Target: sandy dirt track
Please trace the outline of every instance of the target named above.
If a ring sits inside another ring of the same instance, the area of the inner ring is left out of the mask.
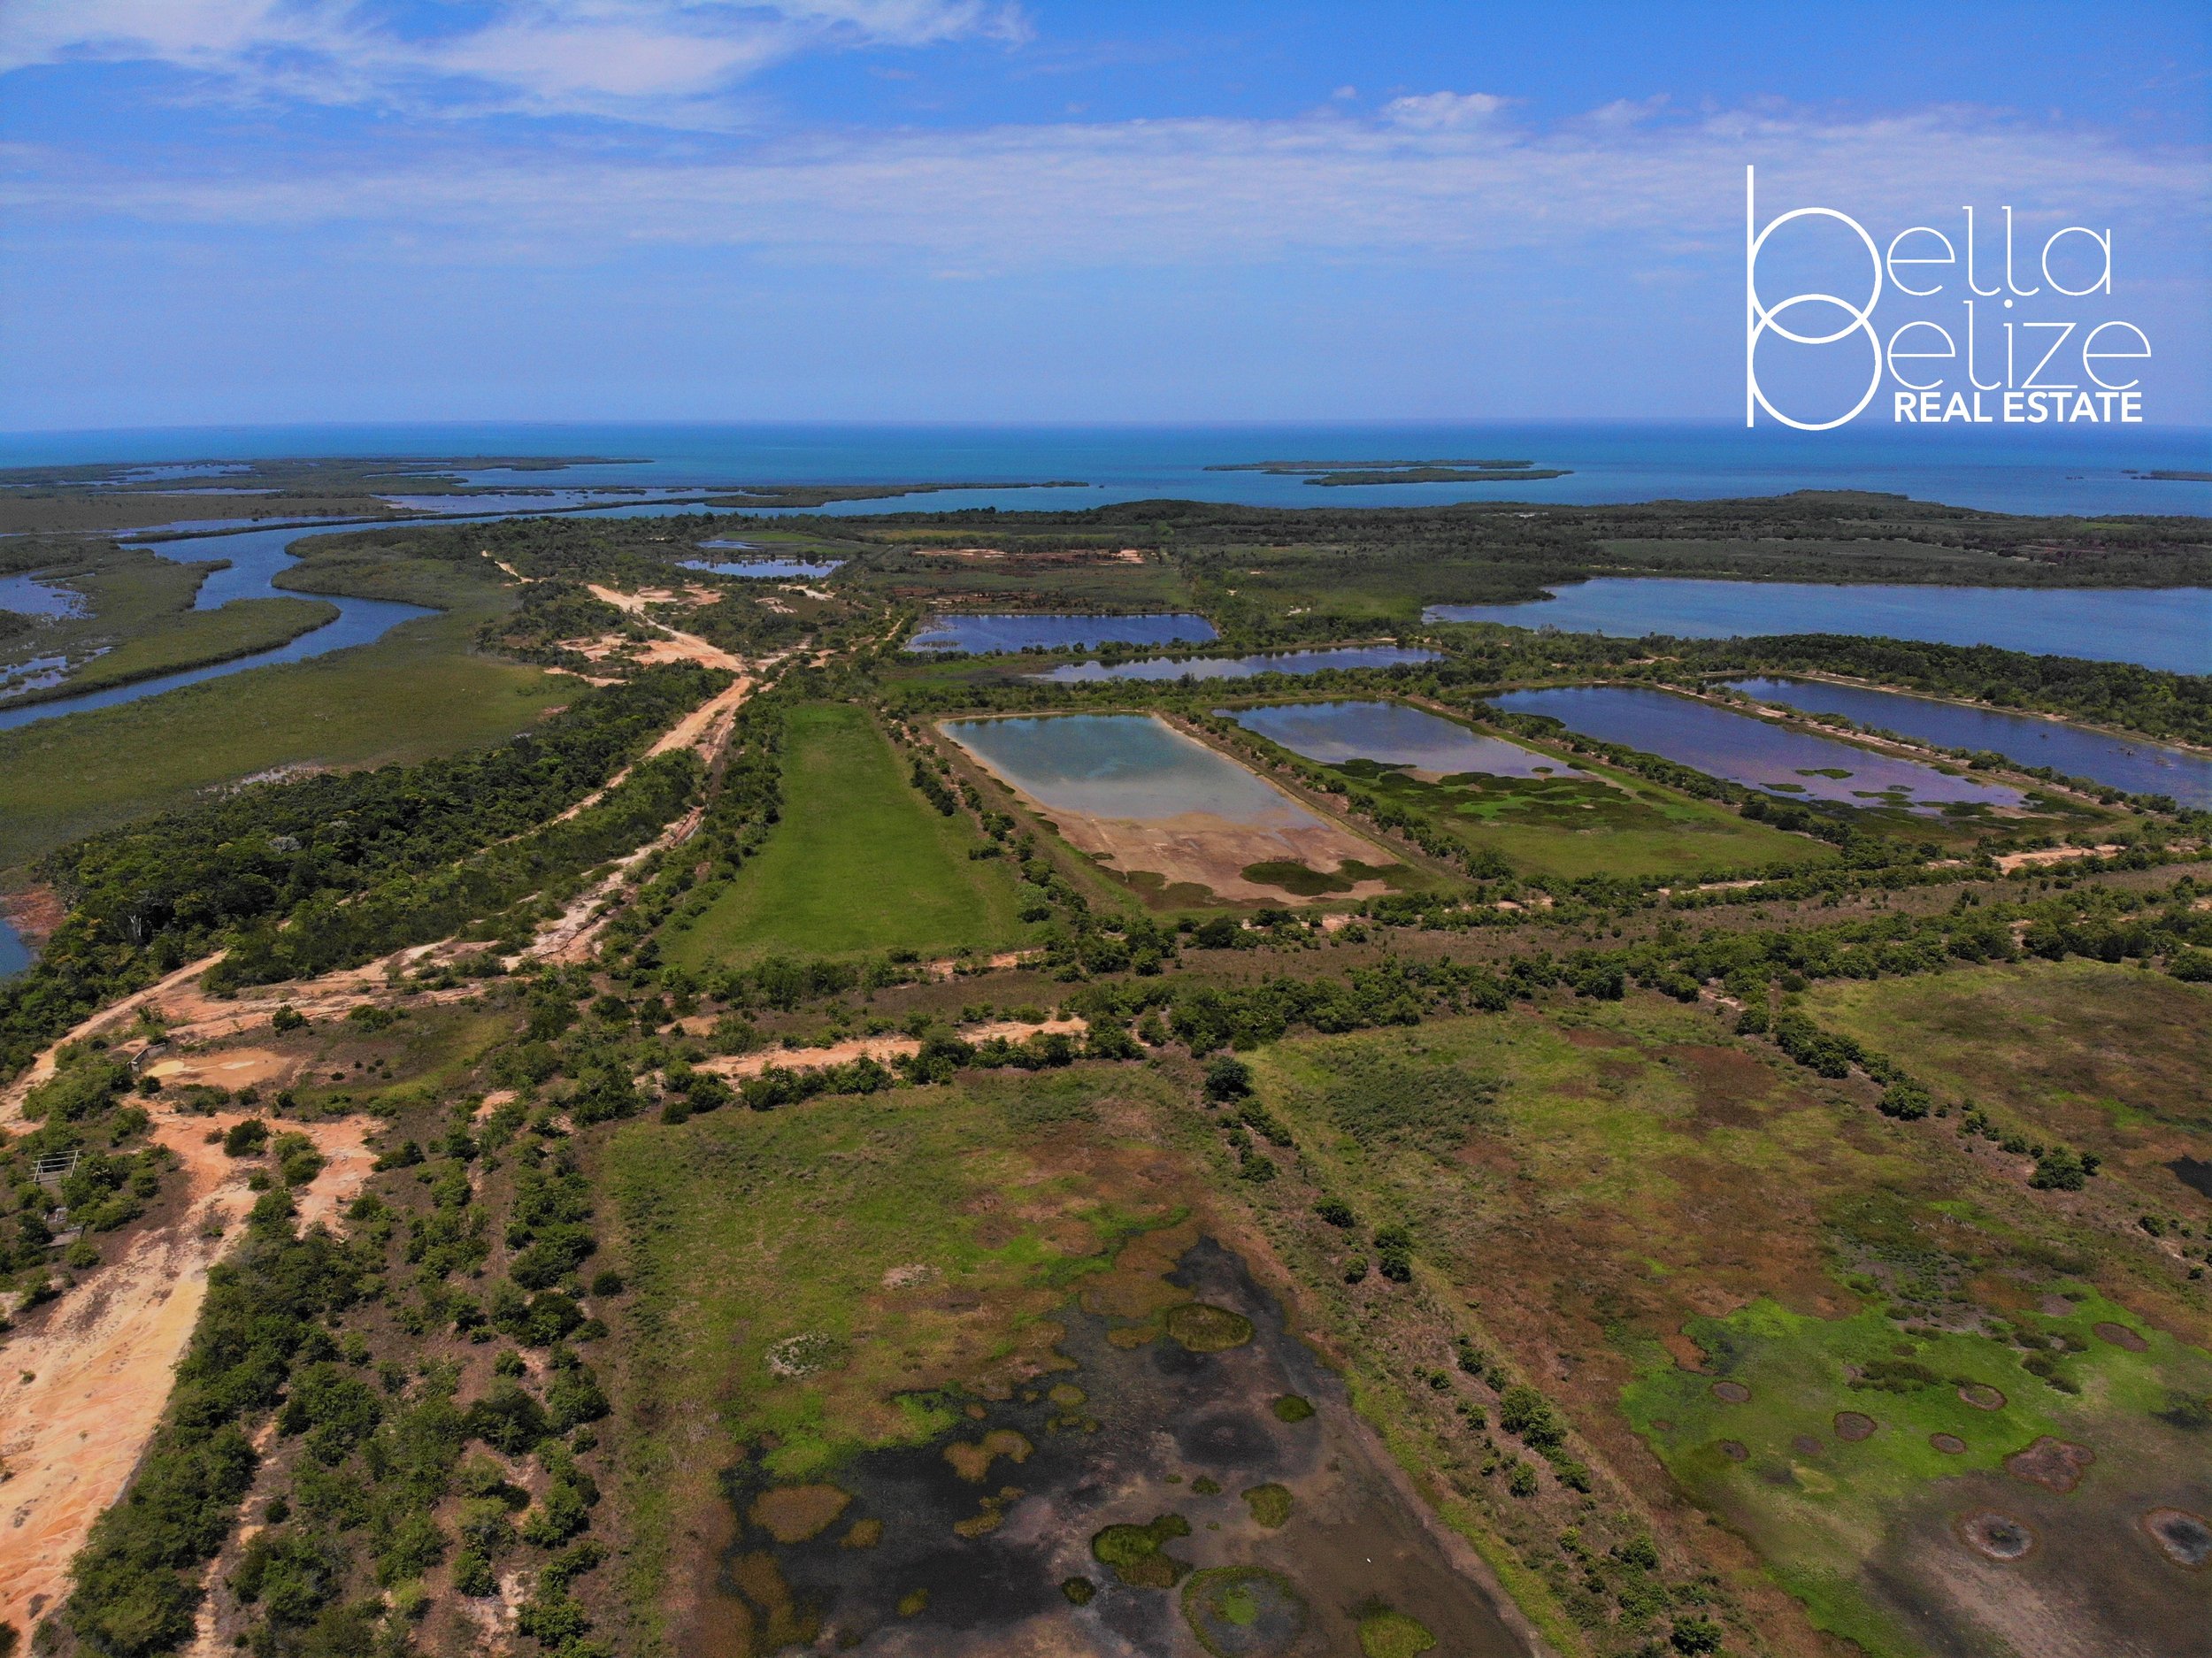
[[[695,1069],[739,1079],[758,1076],[771,1067],[787,1071],[821,1070],[869,1057],[883,1064],[920,1052],[918,1040],[899,1034],[852,1038],[826,1047],[796,1049],[770,1049],[739,1055],[715,1057],[701,1062]],[[1000,1038],[1017,1044],[1038,1034],[1064,1034],[1079,1039],[1089,1031],[1087,1020],[1073,1017],[1041,1022],[996,1021],[961,1028],[962,1040],[976,1044]]]
[[[139,1461],[169,1395],[173,1370],[188,1341],[206,1293],[208,1267],[235,1240],[253,1199],[245,1180],[255,1163],[230,1159],[205,1137],[242,1119],[235,1114],[157,1117],[152,1138],[180,1155],[183,1201],[171,1224],[139,1232],[125,1255],[56,1305],[42,1326],[6,1342],[6,1380],[0,1383],[0,1451],[11,1474],[0,1495],[0,1618],[25,1632],[66,1594],[68,1567],[98,1514],[119,1495]],[[299,1202],[303,1223],[326,1220],[359,1189],[373,1161],[365,1144],[367,1122],[349,1120],[296,1127],[313,1139],[328,1162]]]

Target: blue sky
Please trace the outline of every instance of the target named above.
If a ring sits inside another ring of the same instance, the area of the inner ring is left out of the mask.
[[[0,426],[15,430],[257,421],[457,419],[1311,420],[1741,417],[1743,165],[1758,165],[1763,205],[1842,207],[1880,234],[2011,203],[2031,232],[2079,222],[2115,233],[2113,314],[2154,341],[2144,383],[2153,420],[2212,424],[2211,28],[2202,5],[1166,4],[886,0],[0,0]]]

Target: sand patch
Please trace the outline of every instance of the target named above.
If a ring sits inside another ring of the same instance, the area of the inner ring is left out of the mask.
[[[1863,1441],[1871,1437],[1877,1431],[1878,1425],[1874,1419],[1862,1413],[1851,1411],[1837,1412],[1832,1421],[1837,1439],[1852,1443]]]
[[[66,1569],[98,1514],[121,1495],[168,1399],[172,1377],[205,1298],[208,1269],[237,1236],[253,1198],[244,1184],[252,1164],[227,1157],[206,1136],[244,1118],[237,1113],[206,1117],[157,1117],[151,1138],[179,1155],[176,1189],[183,1199],[169,1224],[140,1231],[120,1259],[101,1270],[85,1288],[55,1304],[42,1323],[8,1341],[9,1372],[34,1378],[5,1385],[6,1423],[0,1449],[12,1475],[0,1491],[6,1548],[0,1551],[0,1617],[25,1631],[66,1593]],[[357,1191],[371,1168],[365,1118],[286,1126],[312,1138],[327,1163],[298,1201],[303,1225],[326,1220]]]
[[[2149,1344],[2147,1339],[2132,1329],[2115,1323],[2099,1322],[2093,1326],[2093,1332],[2101,1339],[2131,1352],[2143,1352],[2147,1350]]]

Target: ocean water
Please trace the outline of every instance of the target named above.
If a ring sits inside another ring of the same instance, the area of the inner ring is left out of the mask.
[[[997,488],[825,507],[829,513],[1082,506],[1164,497],[1310,508],[1471,501],[1586,503],[1770,495],[1802,489],[1859,489],[2014,513],[2212,513],[2212,483],[2144,480],[2131,472],[2212,470],[2212,433],[2194,428],[1979,430],[1870,428],[1821,434],[1686,423],[1466,423],[1066,427],[513,423],[240,427],[0,434],[0,466],[341,455],[592,455],[635,462],[548,472],[482,471],[472,481],[523,488],[680,487],[768,482],[950,481],[1010,484],[1079,480],[1082,488]],[[1279,459],[1402,460],[1469,456],[1513,457],[1570,472],[1555,480],[1500,483],[1324,487],[1264,473],[1209,471],[1212,467]]]

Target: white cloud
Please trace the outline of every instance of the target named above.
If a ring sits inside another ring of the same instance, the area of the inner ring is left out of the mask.
[[[373,0],[11,0],[0,8],[0,71],[75,61],[157,63],[195,73],[242,95],[334,103],[388,103],[428,109],[427,88],[439,89],[439,108],[468,114],[489,106],[550,112],[646,115],[678,125],[696,123],[695,105],[772,63],[810,49],[922,47],[963,38],[1025,39],[1026,26],[1018,6],[998,0],[495,0],[488,17],[447,31],[405,30],[390,7]]]
[[[2015,204],[2024,233],[2047,218],[2118,226],[2121,264],[2149,279],[2160,248],[2167,263],[2202,256],[2208,215],[2208,163],[2203,150],[2146,149],[2097,131],[2019,126],[1963,109],[1855,119],[1767,109],[1626,121],[1609,111],[1536,131],[1494,114],[1472,126],[1318,113],[1293,119],[1069,122],[959,130],[823,133],[770,145],[715,140],[503,150],[395,143],[405,158],[305,165],[288,173],[227,164],[103,169],[62,152],[19,150],[0,176],[0,204],[26,233],[109,217],[211,230],[357,231],[430,257],[587,259],[645,243],[729,249],[787,260],[968,270],[1247,265],[1288,257],[1351,261],[1567,258],[1630,281],[1678,263],[1739,256],[1745,163],[1759,165],[1763,217],[1801,204],[1839,207],[1880,232],[1923,222],[1958,226],[1958,203]],[[602,84],[629,84],[672,71],[648,59],[602,71]]]
[[[1440,91],[1429,94],[1398,97],[1384,106],[1382,113],[1386,120],[1410,130],[1433,132],[1462,129],[1479,126],[1491,120],[1507,106],[1507,99],[1486,93],[1460,93]]]

